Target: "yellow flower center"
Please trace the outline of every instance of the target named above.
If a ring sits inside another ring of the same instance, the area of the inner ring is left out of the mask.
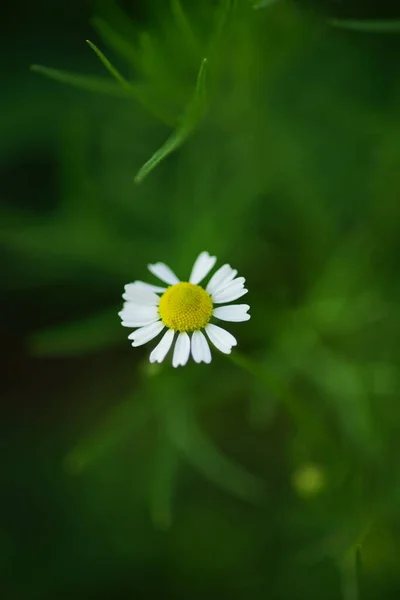
[[[186,282],[181,282],[168,288],[160,298],[159,309],[159,313],[162,321],[168,328],[182,332],[194,331],[204,328],[208,323],[212,315],[213,305],[211,297],[202,287]]]

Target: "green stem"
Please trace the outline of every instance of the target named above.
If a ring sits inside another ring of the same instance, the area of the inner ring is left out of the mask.
[[[171,526],[172,518],[172,507],[177,475],[179,467],[179,455],[176,448],[163,436],[157,449],[154,464],[154,469],[152,477],[150,493],[150,511],[152,520],[155,527],[166,531]]]
[[[343,600],[359,600],[358,571],[357,567],[358,561],[358,555],[360,551],[358,546],[355,546],[348,552],[344,558],[341,568],[342,592]]]

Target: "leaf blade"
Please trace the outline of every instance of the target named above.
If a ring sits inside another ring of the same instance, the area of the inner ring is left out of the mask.
[[[344,20],[340,19],[329,19],[329,23],[335,27],[345,29],[363,32],[378,33],[400,33],[400,20],[368,20],[348,19]]]
[[[86,42],[92,50],[93,50],[109,73],[120,83],[122,87],[130,89],[129,83],[119,72],[109,60],[95,44],[89,40],[86,40]]]
[[[139,397],[131,397],[122,402],[111,411],[105,420],[94,426],[93,430],[77,442],[71,449],[65,457],[64,462],[64,467],[67,472],[73,475],[80,474],[99,460],[108,453],[123,440],[137,432],[143,429],[150,417],[151,411],[150,405],[146,402],[142,401]]]
[[[94,93],[101,93],[118,98],[135,100],[146,110],[156,118],[162,122],[170,126],[174,125],[176,121],[174,117],[163,109],[159,107],[152,97],[151,91],[147,85],[135,82],[127,82],[127,85],[122,86],[114,81],[107,78],[93,76],[89,76],[76,73],[47,67],[40,65],[32,65],[30,69],[52,80],[86,91]]]
[[[100,17],[94,17],[91,22],[93,26],[104,42],[125,60],[130,64],[138,68],[140,61],[133,45],[129,42],[106,21]]]
[[[96,350],[118,344],[121,340],[121,334],[118,322],[117,310],[107,310],[81,320],[70,323],[63,323],[57,326],[39,331],[33,334],[30,339],[30,349],[33,355],[41,357],[50,356],[68,356],[79,355]]]
[[[132,89],[123,88],[107,78],[83,75],[76,73],[52,68],[34,64],[30,67],[31,71],[41,74],[48,78],[86,91],[90,91],[96,93],[102,93],[123,98],[129,97],[133,97]]]
[[[200,67],[192,100],[189,104],[186,112],[182,119],[181,124],[170,136],[166,141],[150,158],[139,170],[135,177],[135,183],[141,183],[146,176],[162,161],[173,152],[182,145],[193,131],[199,124],[205,112],[206,100],[206,79],[207,59],[204,57]]]
[[[254,475],[219,451],[198,424],[192,411],[187,405],[180,401],[170,402],[171,398],[168,398],[168,406],[163,408],[163,416],[166,433],[170,441],[192,466],[207,479],[220,488],[246,501],[257,504],[262,501],[265,491],[264,483],[260,478]]]

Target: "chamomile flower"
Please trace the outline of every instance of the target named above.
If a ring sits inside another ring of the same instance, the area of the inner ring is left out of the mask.
[[[150,362],[162,362],[175,342],[172,361],[174,367],[187,364],[190,354],[196,363],[211,363],[211,352],[207,338],[221,352],[229,354],[237,342],[234,336],[223,328],[211,321],[215,319],[234,322],[246,321],[251,318],[247,312],[250,307],[246,304],[237,304],[219,305],[234,302],[249,291],[244,288],[245,278],[236,276],[238,272],[226,264],[219,268],[211,278],[205,288],[199,285],[214,267],[217,258],[202,251],[195,261],[188,281],[180,281],[173,271],[166,265],[160,262],[148,265],[149,271],[169,287],[162,287],[139,281],[125,285],[123,310],[119,313],[124,327],[138,328],[128,336],[134,347],[140,346],[152,340],[164,331],[162,338],[150,354]]]

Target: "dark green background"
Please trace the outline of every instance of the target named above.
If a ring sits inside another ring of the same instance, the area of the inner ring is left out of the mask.
[[[238,0],[216,36],[223,1],[182,2],[191,29],[187,29],[167,1],[123,2],[124,15],[110,2],[18,2],[3,8],[0,23],[1,71],[0,118],[0,257],[2,269],[2,362],[0,582],[5,600],[168,598],[268,598],[280,600],[355,600],[354,577],[358,579],[359,599],[397,599],[400,595],[399,299],[400,295],[400,32],[365,31],[359,21],[348,28],[331,19],[399,19],[391,3],[284,1],[254,11],[249,0]],[[147,363],[151,345],[133,350],[118,317],[124,283],[138,279],[153,280],[146,270],[147,263],[163,260],[185,278],[197,254],[204,249],[238,269],[247,279],[252,320],[230,328],[240,343],[231,360],[215,352],[212,364],[173,370],[168,361],[159,369]],[[179,123],[191,99],[200,63],[207,56],[207,113],[186,142],[137,185],[133,177]],[[95,94],[57,83],[29,70],[31,63],[106,78],[109,94]],[[140,85],[149,105],[124,98],[84,39],[92,39],[125,76]],[[125,57],[103,39],[96,16],[111,26],[125,43]]]

